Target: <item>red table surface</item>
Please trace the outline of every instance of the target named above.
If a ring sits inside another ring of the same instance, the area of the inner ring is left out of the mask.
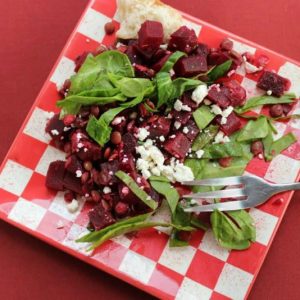
[[[0,105],[1,109],[0,126],[0,161],[4,158],[19,128],[66,41],[89,0],[53,0],[49,1],[21,0],[13,1],[0,1],[0,38],[1,42],[0,53]],[[0,299],[141,299],[154,299],[139,290],[47,245],[1,221],[0,223]],[[175,0],[165,0],[170,4],[179,9],[300,61],[300,28],[299,24],[300,0],[295,0],[230,0],[191,0],[187,1]],[[248,299],[300,299],[300,247],[299,228],[300,192],[294,197]]]

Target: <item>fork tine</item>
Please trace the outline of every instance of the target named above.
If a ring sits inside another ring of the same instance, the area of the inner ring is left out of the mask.
[[[193,186],[198,185],[211,186],[215,186],[232,185],[241,184],[244,182],[243,177],[244,176],[232,176],[234,177],[217,178],[205,179],[201,180],[187,181],[182,182],[183,185]]]
[[[243,189],[228,189],[224,190],[215,191],[207,192],[203,192],[191,194],[184,195],[181,197],[186,198],[192,198],[196,199],[207,198],[222,198],[241,197],[246,196],[245,190]]]
[[[202,212],[211,212],[217,209],[221,211],[229,211],[243,209],[249,208],[254,206],[252,205],[251,205],[249,201],[245,200],[241,200],[239,201],[232,201],[220,203],[204,205],[202,205],[186,208],[183,210],[186,212],[193,212],[197,213]]]

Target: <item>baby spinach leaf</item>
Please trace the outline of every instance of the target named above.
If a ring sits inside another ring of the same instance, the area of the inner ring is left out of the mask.
[[[265,138],[268,134],[269,130],[269,126],[267,118],[262,116],[263,117],[260,117],[256,120],[250,120],[246,125],[240,132],[237,138],[238,143],[239,142],[246,142],[259,139]]]
[[[211,125],[201,132],[199,134],[194,141],[192,145],[192,151],[197,151],[204,148],[204,147],[214,139],[218,132],[219,128],[220,127],[213,125]]]
[[[271,159],[273,158],[272,155],[270,154],[270,150],[273,143],[273,136],[272,129],[269,127],[268,133],[266,137],[262,139],[262,141],[264,148],[264,156],[267,161],[273,160]]]
[[[188,78],[178,77],[180,78],[176,78],[172,83],[173,86],[172,91],[172,95],[171,100],[176,99],[182,96],[184,92],[189,90],[194,89],[201,84],[204,84],[199,80]]]
[[[296,97],[297,96],[293,93],[287,93],[282,96],[278,98],[279,97],[270,96],[266,95],[254,97],[249,99],[244,106],[239,107],[235,109],[235,113],[242,114],[254,108],[262,105],[271,104],[277,104],[292,103]]]
[[[150,178],[150,183],[154,190],[160,194],[164,196],[167,201],[170,208],[172,214],[174,214],[179,200],[179,195],[177,191],[169,182],[159,181],[154,180]]]
[[[244,150],[240,143],[234,142],[227,142],[229,143],[220,144],[216,144],[208,145],[208,146],[204,148],[204,153],[203,158],[213,159],[217,159],[227,157],[239,157],[243,156],[244,152]]]
[[[175,64],[181,57],[185,56],[187,55],[183,52],[177,51],[170,56],[164,65],[159,72],[168,72],[173,68]]]
[[[228,60],[223,63],[214,67],[207,75],[209,79],[210,82],[213,82],[222,77],[228,72],[232,64],[232,60]]]
[[[274,142],[272,144],[269,150],[270,155],[275,156],[279,154],[284,150],[297,141],[297,139],[293,133],[288,133],[280,138]]]
[[[203,105],[193,112],[193,117],[199,129],[201,130],[207,127],[215,117],[215,114],[212,113],[209,107],[210,106]]]
[[[115,176],[119,178],[122,182],[126,184],[131,191],[143,202],[152,209],[154,210],[156,209],[158,205],[156,201],[151,198],[145,191],[141,189],[133,179],[128,175],[122,171],[119,171],[115,173]]]

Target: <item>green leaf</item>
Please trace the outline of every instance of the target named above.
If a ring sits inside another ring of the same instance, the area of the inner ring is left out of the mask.
[[[174,214],[180,197],[177,191],[169,182],[159,181],[154,180],[150,178],[150,183],[154,190],[160,194],[164,196],[167,201],[170,208],[172,214]]]
[[[279,154],[284,150],[297,141],[297,139],[293,133],[288,133],[280,138],[274,142],[272,144],[269,151],[270,155],[275,156]]]
[[[88,56],[78,72],[78,73],[71,78],[71,83],[70,94],[77,94],[83,91],[91,90],[97,88],[112,87],[108,79],[105,75],[109,73],[126,77],[134,77],[134,70],[126,54],[124,54],[118,51],[110,50],[112,51],[106,51],[100,54],[95,57],[91,55]]]
[[[228,60],[223,63],[219,65],[218,65],[211,70],[212,71],[208,73],[208,77],[210,82],[213,82],[222,77],[228,72],[232,64],[232,60]]]
[[[201,130],[207,127],[215,117],[215,114],[212,113],[209,107],[210,106],[203,105],[193,112],[193,117],[199,129]]]
[[[264,148],[264,156],[267,161],[273,160],[271,159],[273,158],[272,155],[270,154],[270,150],[273,143],[273,135],[271,127],[269,127],[268,133],[266,137],[262,139],[262,141]]]
[[[229,143],[220,144],[216,144],[208,145],[208,146],[204,148],[204,154],[202,158],[214,159],[218,159],[226,157],[239,157],[243,156],[244,152],[244,150],[241,144],[236,142],[227,142]]]
[[[262,105],[271,104],[277,104],[292,103],[296,97],[297,96],[293,93],[287,93],[282,96],[278,98],[279,97],[270,96],[266,95],[254,97],[249,99],[244,106],[239,107],[235,109],[235,113],[242,114],[254,108]]]
[[[269,129],[268,121],[266,117],[261,117],[256,120],[250,120],[246,125],[241,131],[238,136],[237,139],[238,142],[246,142],[264,138],[268,135]]]
[[[119,171],[115,173],[115,176],[119,178],[122,182],[126,184],[131,191],[143,202],[152,209],[154,210],[156,209],[158,205],[156,201],[151,198],[145,191],[141,189],[133,179],[128,175],[122,171]]]
[[[211,125],[201,132],[199,134],[194,141],[192,147],[192,151],[197,151],[204,148],[205,146],[213,140],[217,134],[218,133],[219,127],[214,125]]]
[[[232,249],[241,250],[249,248],[252,240],[253,242],[255,238],[255,228],[253,224],[254,223],[252,219],[248,213],[244,211],[226,212],[226,213],[215,210],[211,215],[211,222],[214,235],[218,243],[223,247],[227,249]]]
[[[195,79],[179,77],[180,78],[176,78],[172,83],[173,86],[172,91],[172,96],[171,100],[176,99],[181,97],[185,91],[191,90],[194,89],[201,84],[204,84],[199,80],[195,80]]]
[[[182,57],[187,55],[183,52],[177,51],[170,56],[164,65],[159,72],[170,72],[170,70],[174,67],[175,63]]]

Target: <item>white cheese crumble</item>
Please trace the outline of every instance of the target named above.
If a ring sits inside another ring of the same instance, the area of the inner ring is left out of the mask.
[[[219,106],[214,104],[213,106],[212,104],[211,111],[211,112],[215,114],[216,115],[222,115],[222,111],[220,107]]]
[[[248,63],[250,62],[245,61],[244,64],[246,72],[247,73],[255,73],[262,70],[262,67],[256,67],[255,65]]]
[[[167,50],[168,46],[167,44],[161,44],[160,47],[161,49],[166,50]]]
[[[174,69],[171,69],[169,72],[169,73],[171,77],[175,75],[175,73]]]
[[[174,109],[177,111],[191,111],[191,109],[188,105],[184,105],[179,99],[177,99],[174,104]]]
[[[184,127],[183,129],[183,133],[187,134],[189,131],[188,127]]]
[[[271,96],[272,94],[272,90],[268,90],[267,93],[267,95]]]
[[[64,127],[63,130],[65,132],[69,131],[71,128],[72,127]]]
[[[174,127],[177,129],[179,129],[181,127],[181,123],[179,121],[175,121],[174,123]]]
[[[111,124],[113,125],[117,125],[121,123],[121,122],[125,120],[125,117],[123,116],[121,117],[117,117],[113,120]]]
[[[232,113],[233,109],[233,107],[231,106],[227,107],[226,109],[222,111],[220,107],[217,105],[212,105],[211,110],[215,115],[221,115],[222,119],[221,117],[221,124],[223,125],[227,123],[227,117]]]
[[[202,158],[202,157],[204,154],[204,150],[200,149],[201,150],[196,151],[196,155],[198,159]]]
[[[80,170],[76,170],[76,177],[78,177],[78,178],[82,176],[82,171]]]
[[[208,89],[206,85],[205,84],[201,84],[203,85],[200,85],[193,91],[191,99],[199,105],[204,99],[208,94]]]
[[[147,129],[142,127],[143,128],[139,128],[138,131],[138,132],[136,136],[140,141],[144,141],[150,134],[150,133]]]
[[[162,143],[163,142],[165,141],[165,137],[164,136],[160,136],[159,139]]]
[[[225,134],[221,131],[219,131],[216,136],[214,140],[214,144],[219,143],[225,143],[230,142],[230,141],[229,137],[224,135]]]
[[[67,208],[70,213],[74,213],[78,210],[79,206],[79,204],[77,200],[75,199],[74,198],[71,202],[66,205]]]
[[[103,189],[103,193],[106,194],[112,193],[111,192],[111,188],[107,186],[106,185]]]
[[[84,144],[80,142],[80,143],[77,144],[77,146],[79,149],[84,147]]]
[[[54,136],[58,135],[59,135],[59,134],[58,130],[54,129],[52,130],[51,131],[52,135],[56,135]]]
[[[204,99],[204,104],[208,106],[212,104],[212,102],[208,99]]]

